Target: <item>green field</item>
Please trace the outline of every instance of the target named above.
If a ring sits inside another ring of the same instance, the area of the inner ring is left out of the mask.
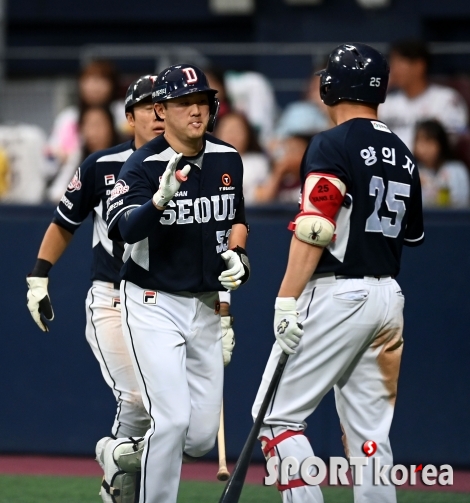
[[[0,503],[100,503],[101,499],[98,494],[100,479],[92,477],[68,477],[0,475]],[[224,488],[223,483],[209,482],[184,481],[181,485],[178,503],[217,503]],[[410,491],[398,490],[398,503],[468,503],[470,499],[468,494]],[[247,485],[244,489],[240,503],[281,503],[276,489],[256,485]],[[345,488],[324,488],[323,492],[326,503],[353,503],[352,490]]]

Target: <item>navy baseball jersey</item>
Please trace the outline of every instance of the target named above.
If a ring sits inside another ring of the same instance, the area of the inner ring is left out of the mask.
[[[107,235],[107,229],[105,221],[106,211],[106,202],[113,189],[119,173],[124,163],[135,150],[133,140],[111,148],[94,153],[85,159],[76,172],[54,213],[54,222],[73,234],[86,218],[93,210],[93,255],[91,279],[109,282],[118,283],[120,270],[122,266],[122,257],[124,249],[124,244],[110,240]]]
[[[315,273],[335,272],[335,274],[355,277],[385,275],[397,276],[400,268],[400,260],[403,244],[414,246],[424,242],[424,235],[420,179],[415,159],[403,142],[382,122],[363,118],[356,118],[315,136],[312,140],[303,159],[301,169],[302,183],[311,172],[335,175],[346,185],[346,196],[336,218],[336,239],[325,249]]]
[[[245,222],[245,216],[243,192],[243,167],[240,155],[234,148],[206,133],[202,150],[196,157],[182,157],[176,169],[182,169],[188,162],[191,166],[187,181],[181,184],[180,189],[164,210],[154,208],[151,199],[159,187],[160,179],[175,152],[169,145],[163,135],[156,138],[134,153],[124,165],[114,189],[107,203],[108,236],[112,239],[121,239],[119,219],[129,218],[129,212],[143,205],[151,212],[154,225],[149,231],[145,230],[145,238],[127,247],[121,277],[142,288],[170,292],[186,291],[190,293],[221,290],[221,285],[217,278],[226,267],[220,254],[227,250],[232,224]]]

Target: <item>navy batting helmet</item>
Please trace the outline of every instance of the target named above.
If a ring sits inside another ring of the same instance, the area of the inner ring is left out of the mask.
[[[208,81],[203,71],[195,66],[187,64],[179,64],[171,66],[160,73],[154,83],[152,93],[152,99],[154,103],[159,103],[176,98],[194,93],[203,92],[207,94],[209,98],[209,106],[210,116],[207,131],[213,131],[219,106],[219,102],[215,95],[218,91],[209,87]]]
[[[343,100],[376,104],[383,103],[385,99],[389,75],[389,66],[383,55],[372,47],[361,43],[344,44],[337,47],[329,56],[326,69],[316,73],[321,76],[320,87],[320,95],[322,100],[326,105],[331,106]]]
[[[130,108],[139,102],[147,98],[151,97],[152,92],[153,80],[157,77],[150,75],[146,75],[140,77],[131,84],[128,88],[125,99],[125,111],[128,112]]]

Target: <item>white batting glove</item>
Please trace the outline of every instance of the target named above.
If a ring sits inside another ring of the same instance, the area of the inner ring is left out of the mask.
[[[159,188],[153,197],[153,202],[156,207],[164,208],[173,197],[175,193],[179,190],[181,184],[186,178],[192,167],[188,164],[182,170],[177,173],[176,168],[183,155],[184,154],[180,153],[178,154],[174,154],[168,163],[161,179]]]
[[[221,316],[222,336],[223,358],[224,366],[226,366],[230,363],[232,355],[233,350],[235,345],[235,335],[233,329],[233,317],[229,315],[225,316]]]
[[[221,273],[221,274],[218,278],[224,288],[228,290],[236,290],[241,283],[241,279],[245,274],[245,268],[243,264],[239,255],[235,252],[231,250],[227,250],[227,251],[221,254],[221,256],[226,263],[227,269]]]
[[[54,318],[54,314],[48,292],[48,277],[27,277],[28,290],[27,295],[27,305],[32,317],[41,330],[45,332],[49,332],[49,329],[45,322],[42,320],[41,315],[51,322]]]
[[[297,347],[304,332],[301,325],[298,322],[298,313],[296,309],[296,301],[294,297],[277,297],[275,303],[274,330],[277,341],[282,350],[289,355],[294,354]]]

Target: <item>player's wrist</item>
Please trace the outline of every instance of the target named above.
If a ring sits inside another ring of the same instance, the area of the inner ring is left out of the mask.
[[[38,258],[34,267],[29,276],[32,277],[40,277],[44,278],[48,277],[48,274],[53,265],[52,263],[44,259],[42,259]]]
[[[233,328],[234,318],[233,316],[229,314],[227,315],[222,315],[221,313],[221,320],[222,328],[225,329]]]
[[[154,195],[152,198],[152,202],[155,208],[161,211],[165,210],[168,203],[168,200],[165,199],[159,189]]]
[[[295,297],[277,297],[275,301],[275,309],[281,311],[296,311],[297,307],[296,305],[296,301]]]
[[[224,302],[220,302],[219,313],[221,317],[228,316],[230,316],[230,304]]]

